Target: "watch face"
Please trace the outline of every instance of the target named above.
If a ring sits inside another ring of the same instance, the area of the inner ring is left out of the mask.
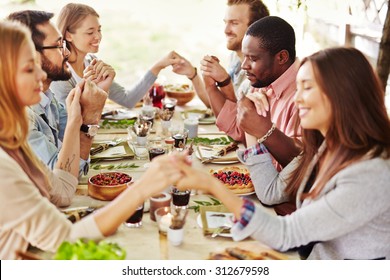
[[[88,131],[88,135],[92,137],[95,136],[96,136],[97,132],[98,132],[99,126],[97,125],[90,125]]]

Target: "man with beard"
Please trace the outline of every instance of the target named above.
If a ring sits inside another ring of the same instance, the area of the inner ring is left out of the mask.
[[[255,165],[256,155],[263,153],[259,144],[264,145],[272,155],[275,164],[280,170],[299,154],[300,150],[296,145],[295,138],[299,137],[300,133],[298,129],[298,112],[295,107],[294,100],[296,89],[296,77],[300,62],[296,59],[295,42],[295,34],[291,25],[279,17],[270,16],[261,19],[251,25],[246,32],[242,45],[242,51],[244,58],[241,66],[252,86],[261,90],[249,93],[238,102],[237,115],[237,127],[246,133],[246,139],[248,148],[240,157],[242,162],[248,165]],[[295,202],[278,206],[274,209],[280,214],[286,214],[292,212],[295,208]],[[261,176],[261,174],[250,174],[256,189],[256,176]]]
[[[40,159],[53,169],[57,161],[59,151],[61,147],[67,120],[67,113],[65,107],[56,100],[53,93],[49,88],[51,81],[66,80],[71,78],[71,73],[67,65],[67,58],[69,54],[64,41],[57,27],[50,21],[54,14],[42,11],[25,10],[25,11],[16,12],[9,15],[7,19],[19,21],[26,25],[31,31],[34,44],[36,49],[40,55],[42,68],[47,74],[47,78],[43,84],[43,92],[41,92],[41,102],[29,108],[30,127],[29,138],[29,143]],[[107,95],[104,91],[99,88],[92,82],[83,80],[79,85],[82,90],[80,102],[82,110],[83,122],[81,129],[84,133],[80,133],[80,165],[79,174],[87,174],[89,165],[89,153],[92,143],[93,137],[96,133],[99,121]]]
[[[268,9],[261,0],[227,0],[227,7],[224,19],[225,25],[226,45],[227,49],[232,51],[228,71],[221,66],[217,57],[213,56],[205,56],[201,62],[201,68],[203,75],[203,82],[196,68],[192,66],[190,62],[182,57],[182,62],[177,64],[173,65],[173,71],[178,74],[185,75],[192,81],[195,90],[202,101],[207,107],[211,107],[215,115],[218,116],[225,102],[230,99],[235,103],[237,99],[236,96],[239,92],[249,90],[249,83],[242,84],[245,80],[245,73],[241,69],[242,54],[241,49],[241,43],[247,29],[250,24],[261,18],[269,15]]]

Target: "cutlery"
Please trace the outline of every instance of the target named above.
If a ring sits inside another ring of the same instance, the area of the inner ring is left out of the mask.
[[[112,115],[113,116],[118,114],[118,110],[114,110],[106,112],[101,115],[101,118],[105,118],[104,117]]]
[[[218,156],[223,156],[227,154],[228,152],[237,150],[238,148],[238,144],[236,142],[232,142],[232,143],[220,149],[216,154]]]
[[[231,229],[231,225],[226,224],[226,225],[221,226],[215,229],[211,236],[211,238],[214,238],[222,234],[225,230],[229,230]]]
[[[215,162],[221,162],[236,161],[238,160],[237,156],[231,157],[226,158],[228,157],[214,156],[210,156],[212,157],[206,158],[201,159],[201,163],[203,164]]]
[[[98,145],[97,147],[91,148],[90,153],[91,156],[95,155],[104,151],[111,147],[113,147],[123,142],[123,139],[119,138],[121,139],[118,139],[104,143]]]

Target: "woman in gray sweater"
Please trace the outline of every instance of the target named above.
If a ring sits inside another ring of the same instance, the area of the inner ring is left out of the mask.
[[[132,108],[141,100],[155,82],[160,71],[168,66],[180,62],[180,57],[173,51],[172,51],[155,63],[135,85],[130,89],[125,88],[114,81],[115,71],[111,66],[98,59],[94,54],[98,52],[102,36],[98,13],[92,7],[82,4],[74,3],[70,3],[63,7],[58,17],[57,24],[62,34],[69,52],[68,60],[68,64],[72,73],[71,79],[64,81],[58,81],[52,82],[50,87],[58,101],[65,104],[65,100],[69,93],[81,79],[90,77],[97,85],[108,93],[108,98],[125,107]]]
[[[307,57],[302,61],[297,78],[297,92],[295,98],[303,131],[302,140],[303,152],[279,173],[274,168],[271,157],[264,145],[259,143],[245,151],[239,151],[240,160],[248,167],[258,196],[264,204],[273,204],[286,201],[291,197],[295,198],[298,209],[290,215],[282,217],[271,215],[260,206],[255,206],[250,200],[237,197],[217,180],[182,163],[184,159],[176,155],[177,167],[184,175],[177,185],[207,190],[220,199],[234,214],[237,220],[232,230],[234,240],[240,240],[250,236],[278,250],[284,251],[296,247],[310,259],[390,259],[390,124],[384,101],[384,94],[374,70],[361,52],[352,48],[334,48],[324,50]]]

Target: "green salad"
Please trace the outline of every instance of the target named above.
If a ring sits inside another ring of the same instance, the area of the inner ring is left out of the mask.
[[[73,243],[71,243],[66,241],[61,244],[56,253],[54,257],[55,260],[124,260],[126,256],[126,251],[117,244],[115,243],[110,243],[103,240],[98,243],[92,240],[84,240],[80,239]]]

